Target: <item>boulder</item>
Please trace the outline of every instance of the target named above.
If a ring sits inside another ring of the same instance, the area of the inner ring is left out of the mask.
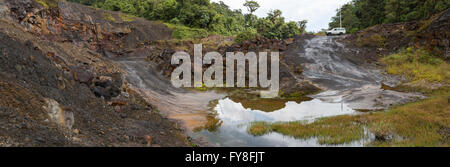
[[[50,118],[49,120],[55,123],[59,126],[68,128],[72,128],[75,122],[73,113],[71,108],[69,107],[64,107],[62,106],[56,101],[55,100],[46,98],[45,101],[46,104],[43,107],[44,110],[47,111],[48,115]]]
[[[78,68],[73,68],[72,70],[73,72],[73,76],[76,82],[77,81],[81,83],[83,83],[87,85],[90,85],[91,81],[94,79],[94,75],[89,71],[84,69]]]
[[[98,77],[99,78],[94,79],[94,83],[92,89],[92,90],[97,97],[102,97],[107,100],[109,100],[113,97],[117,97],[121,94],[122,82],[122,75],[119,73],[114,73],[112,74],[106,75]]]

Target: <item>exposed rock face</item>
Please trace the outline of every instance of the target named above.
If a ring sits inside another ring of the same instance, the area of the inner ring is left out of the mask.
[[[116,97],[120,95],[122,86],[122,78],[121,73],[114,73],[110,75],[112,76],[101,76],[97,79],[94,80],[94,85],[92,89],[93,89],[94,94],[98,97],[102,97],[106,99],[107,100],[111,99],[112,97]]]
[[[9,13],[9,9],[6,5],[5,0],[0,0],[0,17],[6,17]]]
[[[135,43],[136,36],[157,39],[169,38],[170,34],[158,33],[151,31],[144,31],[148,25],[153,23],[137,19],[132,22],[122,22],[118,13],[111,12],[120,21],[114,22],[102,20],[104,11],[98,11],[81,5],[65,2],[60,2],[57,8],[46,8],[34,1],[28,0],[21,0],[9,1],[0,0],[0,124],[0,146],[148,146],[147,136],[152,136],[152,143],[163,146],[185,146],[189,145],[187,140],[180,130],[172,122],[153,112],[152,106],[136,93],[129,89],[123,78],[123,70],[117,65],[103,56],[106,51],[117,55],[124,51],[121,46]],[[164,25],[153,25],[166,30]],[[139,32],[130,32],[132,29],[141,29]],[[151,33],[155,36],[148,36],[142,33]]]
[[[170,39],[172,31],[162,24],[151,22],[141,18],[134,17],[130,20],[123,17],[132,17],[121,13],[99,10],[73,3],[60,1],[56,8],[46,9],[41,5],[33,1],[20,0],[18,1],[9,1],[8,5],[11,11],[11,16],[21,24],[25,26],[26,30],[33,33],[54,41],[66,42],[70,42],[76,45],[85,47],[103,54],[114,53],[115,57],[136,48],[141,42]]]
[[[262,38],[259,38],[248,41],[249,40],[244,41],[240,44],[235,44],[230,47],[224,49],[226,50],[223,51],[240,51],[246,53],[244,52],[253,51],[257,51],[268,50],[282,52],[287,50],[288,43],[292,44],[293,43],[293,39],[289,39],[285,41],[284,40],[270,39]]]
[[[298,96],[310,94],[319,91],[320,89],[313,85],[308,81],[304,80],[302,73],[302,68],[300,65],[303,60],[299,59],[298,52],[302,51],[303,42],[307,39],[312,37],[310,36],[299,36],[294,38],[283,40],[272,39],[268,39],[260,38],[249,41],[243,41],[242,44],[235,44],[231,46],[227,47],[223,47],[219,48],[219,52],[221,52],[224,57],[226,52],[244,52],[242,53],[253,52],[257,53],[262,52],[268,52],[269,55],[271,51],[272,52],[280,52],[280,88],[282,93],[286,96]]]
[[[46,97],[45,102],[47,104],[42,107],[48,112],[51,121],[59,125],[60,126],[68,128],[72,128],[73,124],[75,123],[74,116],[70,108],[65,108],[65,109],[56,101],[52,99],[47,99]]]
[[[417,36],[418,40],[417,40],[420,44],[425,46],[428,50],[432,51],[434,54],[441,55],[448,60],[450,60],[450,44],[449,40],[450,34],[450,8],[442,13],[430,19],[431,23],[426,29]]]
[[[349,45],[353,45],[363,52],[364,59],[368,62],[377,62],[380,55],[387,55],[397,51],[402,48],[413,46],[414,47],[422,47],[432,53],[448,60],[449,58],[449,48],[450,44],[448,39],[450,34],[450,8],[424,21],[416,21],[404,23],[387,24],[377,25],[348,36],[345,40]]]

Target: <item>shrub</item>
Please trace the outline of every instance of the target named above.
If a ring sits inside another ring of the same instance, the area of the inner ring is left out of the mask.
[[[235,40],[237,43],[241,43],[246,40],[250,40],[255,39],[258,37],[258,32],[257,34],[256,30],[252,29],[248,29],[244,31],[239,33],[236,37]]]
[[[52,8],[54,8],[58,6],[58,1],[60,0],[35,0],[36,2],[42,5],[47,9]]]
[[[396,54],[394,54],[382,59],[382,61],[387,67],[387,73],[394,75],[402,75],[408,79],[412,82],[416,82],[424,80],[430,82],[444,82],[448,84],[450,83],[450,64],[422,49],[415,49],[411,47],[406,49],[405,49]]]
[[[374,35],[366,36],[360,35],[357,40],[357,44],[358,46],[373,47],[383,47],[385,44],[385,40],[387,40],[380,35],[378,34],[372,34]]]
[[[181,25],[172,24],[168,23],[165,23],[167,27],[173,30],[172,37],[178,39],[199,39],[207,37],[210,34],[204,29],[196,28],[192,28]]]

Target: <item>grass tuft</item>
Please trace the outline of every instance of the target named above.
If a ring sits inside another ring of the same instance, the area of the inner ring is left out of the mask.
[[[262,136],[270,132],[271,131],[273,131],[270,128],[270,124],[263,122],[254,122],[248,129],[248,133],[253,135],[256,136]]]
[[[382,59],[382,63],[386,65],[387,73],[394,75],[401,75],[405,77],[412,83],[424,81],[431,82],[438,82],[448,84],[450,84],[450,64],[437,57],[430,54],[426,51],[422,49],[415,49],[411,47]]]
[[[364,136],[364,131],[363,127],[356,123],[358,117],[346,116],[340,116],[338,117],[326,118],[318,120],[312,123],[298,122],[293,122],[265,123],[261,122],[255,123],[250,126],[248,130],[249,133],[255,136],[260,136],[266,134],[270,132],[274,132],[282,134],[287,136],[291,136],[298,139],[302,139],[317,138],[320,145],[321,144],[327,144],[331,145],[340,144],[350,143],[354,141],[362,139]]]
[[[120,13],[119,16],[123,22],[131,22],[137,19],[136,18],[136,17],[132,15]]]
[[[312,123],[296,122],[291,122],[269,123],[259,122],[252,124],[247,131],[252,135],[259,136],[272,132],[274,132],[301,139],[317,138],[320,144],[342,144],[349,143],[363,139],[367,137],[364,131],[365,126],[369,132],[375,136],[374,140],[366,145],[371,146],[450,146],[450,87],[445,87],[438,90],[434,90],[429,99],[394,107],[384,112],[379,112],[361,115],[354,115],[340,116],[320,119]]]
[[[47,9],[54,8],[58,7],[58,2],[60,1],[64,1],[62,0],[36,0],[34,1],[40,4],[45,8]]]
[[[207,37],[208,37],[209,34],[207,30],[198,28],[192,28],[181,25],[173,24],[169,23],[165,23],[165,25],[169,28],[173,30],[172,37],[176,39],[201,39]]]
[[[368,36],[363,37],[362,35],[358,36],[357,43],[358,46],[361,47],[384,47],[386,39],[382,37],[382,36],[378,34],[374,34],[367,37]]]
[[[108,13],[104,13],[104,19],[109,21],[116,22],[116,18],[115,20],[114,16],[111,15],[113,14]]]

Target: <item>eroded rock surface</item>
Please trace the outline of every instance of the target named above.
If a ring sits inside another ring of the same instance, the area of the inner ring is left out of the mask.
[[[156,40],[170,37],[170,32],[165,26],[138,19],[129,22],[121,21],[119,13],[111,12],[113,16],[119,18],[115,21],[106,21],[102,18],[106,11],[98,10],[80,5],[67,2],[60,2],[55,6],[47,8],[32,0],[22,0],[8,1],[0,0],[0,7],[0,135],[0,146],[159,146],[188,146],[189,142],[174,122],[154,111],[154,107],[128,86],[124,75],[125,71],[118,65],[103,56],[108,52],[118,55],[124,51],[121,46],[127,46],[132,49],[137,42],[137,35],[143,40]],[[159,26],[163,31],[168,30],[166,34],[152,31],[158,30]],[[131,29],[142,30],[131,33]]]

